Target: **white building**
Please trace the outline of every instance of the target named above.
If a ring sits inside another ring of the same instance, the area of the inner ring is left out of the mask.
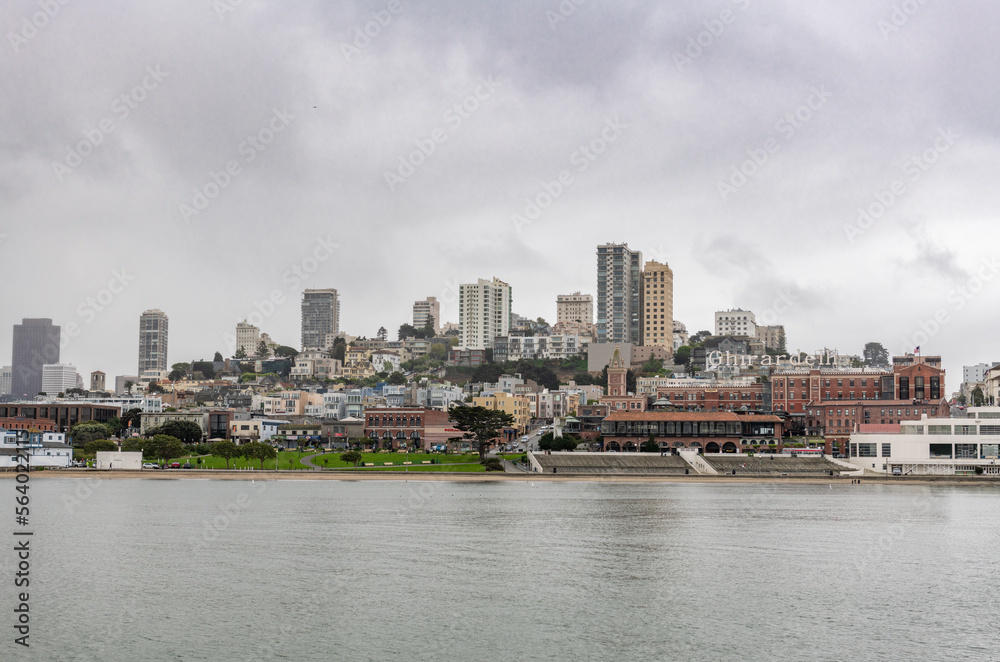
[[[993,365],[997,363],[980,363],[972,366],[963,366],[963,382],[970,383],[980,383],[985,381],[987,374]]]
[[[308,350],[300,353],[296,356],[294,365],[290,372],[290,378],[295,379],[332,379],[342,374],[342,366],[340,360],[327,357],[324,353],[316,350]]]
[[[256,356],[260,338],[260,328],[248,323],[246,319],[236,325],[235,353],[239,354],[241,349],[247,358]]]
[[[460,285],[459,306],[460,347],[467,349],[491,349],[494,337],[508,335],[510,331],[512,295],[510,286],[494,277],[491,281],[479,279],[477,283]]]
[[[685,324],[677,320],[673,320],[673,345],[674,353],[680,347],[688,344],[689,340],[689,336]]]
[[[0,370],[0,396],[11,394],[12,382],[12,366],[3,366]]]
[[[143,460],[141,452],[107,451],[97,451],[95,459],[95,466],[97,469],[112,470],[141,470]]]
[[[715,312],[715,326],[714,335],[719,336],[747,336],[755,339],[757,336],[755,316],[753,312],[740,309],[733,309],[725,311],[719,311]]]
[[[69,389],[77,388],[79,379],[75,366],[68,364],[47,364],[42,366],[42,391],[50,396],[54,396]]]
[[[594,305],[592,295],[577,291],[572,294],[558,295],[556,303],[556,324],[592,324],[594,317]]]
[[[919,420],[901,422],[899,433],[852,433],[849,445],[849,463],[869,472],[903,476],[916,475],[1000,475],[1000,407],[968,408],[968,418],[928,418],[924,416]]]
[[[378,350],[371,353],[371,362],[373,367],[376,372],[384,372],[391,373],[401,371],[401,358],[398,352],[390,350]]]
[[[17,466],[15,458],[18,453],[27,453],[29,457],[29,467],[69,467],[73,458],[73,447],[65,443],[65,435],[61,433],[17,431],[0,428],[0,468],[9,468]]]

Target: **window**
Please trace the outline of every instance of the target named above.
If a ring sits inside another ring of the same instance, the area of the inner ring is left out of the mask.
[[[877,444],[873,443],[862,443],[858,445],[858,457],[877,457]]]
[[[886,458],[891,457],[891,443],[881,443],[881,457]]]
[[[952,458],[952,444],[929,444],[929,456],[932,458]]]
[[[977,458],[977,444],[955,444],[955,458]]]

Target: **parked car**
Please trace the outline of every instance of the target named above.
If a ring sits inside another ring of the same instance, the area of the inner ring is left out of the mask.
[[[184,463],[182,467],[184,469],[190,469],[194,466],[189,463]]]
[[[151,463],[147,462],[142,464],[142,468],[145,469],[159,469],[159,465],[155,463]]]
[[[182,465],[178,462],[172,462],[169,466],[169,468],[173,469],[182,467],[180,466]]]

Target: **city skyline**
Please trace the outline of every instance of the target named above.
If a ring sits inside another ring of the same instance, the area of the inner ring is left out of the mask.
[[[34,286],[7,295],[8,317],[0,319],[0,348],[11,345],[11,325],[23,317],[49,317],[64,328],[64,361],[113,374],[133,372],[135,318],[146,308],[159,307],[171,315],[170,355],[182,361],[223,351],[236,323],[263,309],[260,327],[284,345],[299,338],[298,299],[303,288],[336,287],[342,294],[341,328],[368,336],[410,321],[412,301],[435,295],[444,321],[457,321],[457,285],[491,273],[511,284],[518,314],[553,319],[555,295],[579,290],[596,296],[592,247],[605,241],[622,242],[674,270],[674,316],[692,332],[710,327],[714,311],[740,306],[785,326],[791,347],[809,351],[831,343],[854,352],[873,339],[899,354],[920,344],[945,357],[953,374],[996,353],[988,330],[1000,298],[994,249],[997,197],[989,166],[1000,151],[990,86],[997,66],[982,31],[1000,17],[1000,7],[974,2],[974,11],[923,3],[915,14],[894,18],[892,2],[794,8],[729,2],[580,6],[567,17],[555,5],[465,3],[461,28],[446,10],[408,5],[361,48],[352,42],[382,5],[239,6],[221,16],[209,6],[177,6],[156,23],[145,5],[88,9],[91,24],[65,11],[0,61],[7,98],[32,100],[2,109],[11,137],[0,157],[5,172],[18,173],[15,185],[0,191],[6,214],[0,229],[0,271],[7,283],[31,273]],[[77,44],[91,44],[92,24],[111,27],[103,44],[90,46],[86,76],[78,70]],[[38,11],[37,3],[16,1],[6,7],[9,27]],[[50,254],[68,256],[67,263],[41,266],[32,250],[44,235]],[[760,42],[763,30],[778,30],[789,39]],[[211,320],[197,300],[212,290]],[[248,44],[246,33],[269,35]]]

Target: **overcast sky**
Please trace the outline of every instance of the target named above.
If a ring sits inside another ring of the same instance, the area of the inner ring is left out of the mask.
[[[9,362],[12,325],[24,317],[48,317],[77,333],[65,339],[61,361],[112,375],[136,373],[139,314],[160,307],[170,316],[169,362],[229,355],[225,336],[262,305],[262,329],[279,342],[299,347],[299,291],[335,286],[342,296],[341,329],[368,337],[410,321],[412,301],[432,295],[442,299],[444,320],[457,321],[457,284],[497,276],[512,285],[515,313],[553,320],[557,293],[596,292],[596,244],[621,241],[674,269],[674,315],[692,331],[711,328],[713,311],[739,306],[786,327],[789,349],[860,352],[866,340],[880,340],[893,354],[914,350],[945,356],[949,392],[959,385],[962,365],[1000,359],[995,330],[1000,291],[998,234],[998,75],[1000,7],[985,0],[941,2],[720,0],[691,2],[565,1],[300,2],[209,0],[67,2],[7,0],[0,11],[5,37],[0,56],[0,272],[4,285],[0,340]]]

